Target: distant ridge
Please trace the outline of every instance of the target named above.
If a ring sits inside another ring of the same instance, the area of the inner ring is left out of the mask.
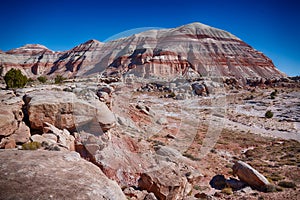
[[[43,75],[50,76],[62,75],[66,77],[82,76],[100,73],[110,76],[120,76],[123,74],[132,74],[145,78],[153,76],[162,77],[171,77],[184,74],[190,69],[203,76],[217,76],[234,77],[238,79],[244,79],[248,77],[265,78],[281,77],[286,76],[276,68],[271,59],[266,56],[261,52],[257,51],[234,35],[226,31],[196,22],[175,28],[168,29],[150,30],[104,43],[94,39],[90,40],[67,51],[61,52],[55,52],[42,45],[36,44],[29,44],[0,54],[0,64],[2,67],[2,76],[11,68],[20,68],[28,77],[34,77]]]

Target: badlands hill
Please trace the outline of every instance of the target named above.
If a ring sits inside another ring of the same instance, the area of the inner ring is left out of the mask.
[[[170,29],[150,30],[137,34],[104,43],[94,40],[90,40],[67,51],[61,52],[54,52],[44,46],[36,44],[32,45],[28,45],[5,52],[0,52],[0,66],[2,66],[2,76],[11,68],[19,68],[28,76],[33,78],[41,75],[54,76],[59,74],[68,77],[91,75],[99,73],[110,76],[120,76],[126,73],[134,74],[141,77],[171,77],[179,75],[184,75],[189,69],[201,76],[219,76],[234,77],[238,79],[257,77],[260,78],[272,78],[286,76],[278,70],[270,59],[262,53],[256,50],[232,34],[228,32],[199,23],[192,23],[179,27]]]

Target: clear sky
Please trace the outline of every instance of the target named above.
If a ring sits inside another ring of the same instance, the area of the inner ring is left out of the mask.
[[[111,0],[99,1],[57,0],[48,1],[44,0],[2,0],[0,4],[1,25],[0,36],[0,49],[5,51],[27,44],[42,44],[55,51],[67,50],[90,39],[95,39],[103,41],[116,34],[131,29],[145,27],[153,27],[172,28],[194,22],[199,22],[228,31],[235,35],[256,49],[264,53],[271,58],[279,69],[289,75],[300,75],[300,0],[199,0],[185,0],[159,1],[155,0],[147,1],[139,0],[125,1]]]

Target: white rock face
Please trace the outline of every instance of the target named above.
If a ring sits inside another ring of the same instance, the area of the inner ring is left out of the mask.
[[[239,79],[244,79],[250,77],[259,77],[268,78],[286,76],[277,70],[271,60],[262,53],[256,50],[232,34],[222,30],[199,23],[193,23],[171,29],[150,30],[127,37],[103,43],[96,40],[91,40],[79,45],[68,51],[62,52],[54,52],[41,45],[28,45],[6,52],[0,53],[0,63],[3,67],[2,76],[11,68],[19,68],[24,73],[31,77],[43,75],[55,76],[57,73],[68,77],[88,75],[99,73],[104,73],[108,75],[118,75],[126,73],[133,74],[137,76],[148,77],[155,76],[167,78],[184,74],[191,69],[204,76],[233,76]]]

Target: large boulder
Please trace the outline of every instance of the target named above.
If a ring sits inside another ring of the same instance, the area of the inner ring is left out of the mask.
[[[268,180],[260,173],[248,164],[241,161],[237,161],[232,168],[233,170],[233,174],[238,176],[238,178],[242,181],[255,188],[259,190],[265,190],[266,186],[270,184]]]
[[[64,152],[39,150],[33,151],[7,150],[0,150],[0,162],[2,163],[0,166],[0,199],[82,199],[117,200],[125,200],[126,198],[121,189],[116,182],[108,179],[101,171],[98,167],[80,157],[78,153],[74,152]]]
[[[115,119],[113,114],[104,103],[99,101],[95,101],[91,103],[84,100],[78,98],[74,93],[61,91],[39,91],[35,92],[31,92],[25,96],[25,101],[27,108],[30,124],[32,129],[43,130],[45,121],[51,124],[60,129],[67,129],[73,131],[92,122],[96,123],[99,127],[100,131],[106,131],[111,128],[115,125]]]
[[[148,172],[142,173],[138,183],[139,188],[146,190],[149,192],[153,192],[158,199],[165,200],[177,200],[184,199],[184,197],[188,195],[188,193],[192,190],[191,185],[188,181],[185,174],[182,174],[180,170],[175,167],[171,165],[168,166],[168,167],[155,171]]]

